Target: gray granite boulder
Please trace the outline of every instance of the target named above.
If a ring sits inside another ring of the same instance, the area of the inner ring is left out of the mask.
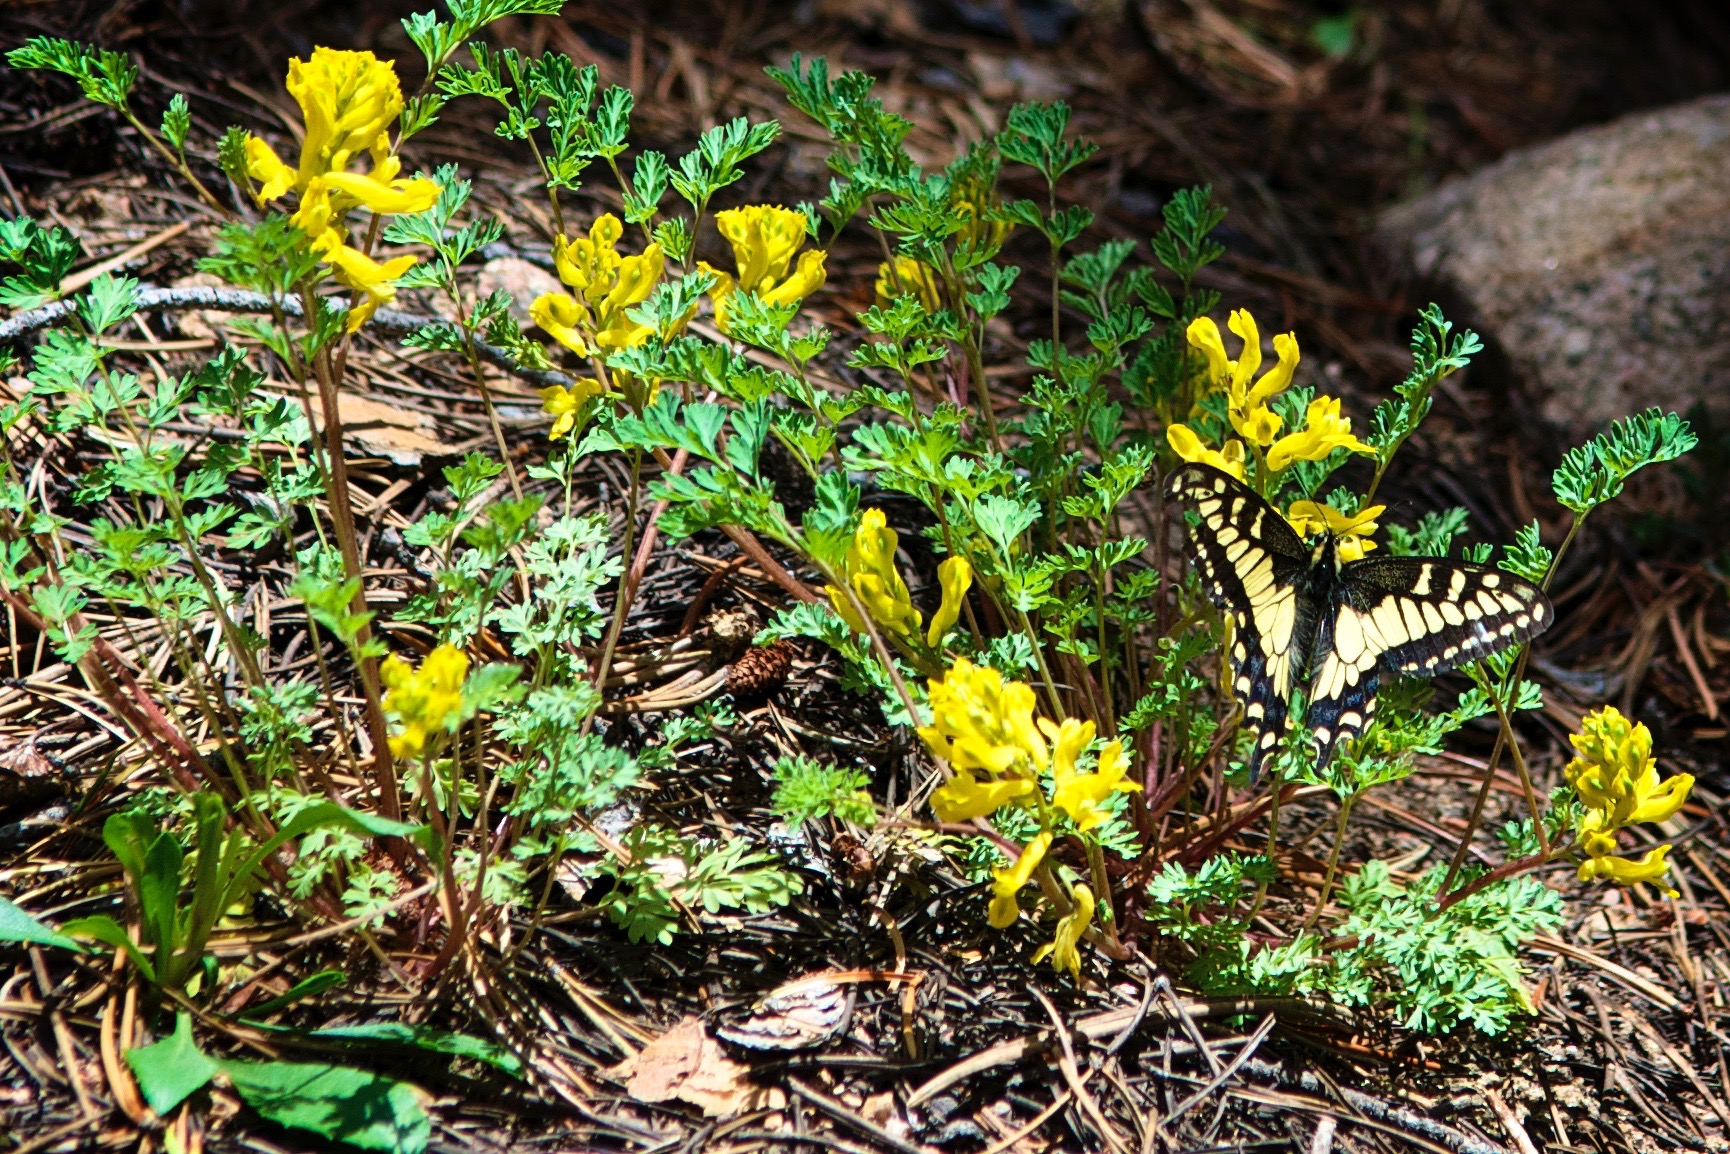
[[[1489,167],[1383,212],[1377,223],[1378,240],[1421,279],[1429,281],[1465,310],[1464,320],[1495,341],[1546,417],[1576,437],[1631,411],[1654,405],[1683,411],[1700,400],[1718,413],[1730,413],[1730,96],[1715,96],[1656,111],[1638,113],[1511,154]]]

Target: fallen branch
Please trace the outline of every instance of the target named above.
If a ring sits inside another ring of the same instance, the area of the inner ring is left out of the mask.
[[[138,312],[203,309],[271,315],[276,310],[295,318],[303,316],[302,302],[290,296],[273,301],[268,295],[248,290],[195,286],[180,288],[143,287],[135,301]],[[0,344],[12,343],[41,330],[70,315],[76,307],[75,299],[62,299],[22,313],[0,323]],[[539,387],[570,386],[576,379],[563,372],[522,367],[503,349],[477,340],[476,350],[484,360]],[[382,309],[375,313],[368,326],[398,336],[438,323],[438,319],[395,310]]]

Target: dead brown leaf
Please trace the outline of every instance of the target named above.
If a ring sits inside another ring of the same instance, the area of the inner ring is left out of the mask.
[[[16,806],[42,801],[58,796],[67,790],[65,774],[41,752],[33,738],[0,747],[0,811]]]
[[[744,1111],[763,1108],[778,1109],[786,1103],[780,1090],[759,1088],[747,1081],[748,1068],[729,1059],[696,1016],[688,1016],[610,1072],[624,1083],[628,1094],[638,1102],[653,1103],[677,1099],[700,1107],[707,1117],[730,1117]]]
[[[345,442],[365,452],[384,457],[401,466],[417,467],[424,455],[447,456],[452,453],[451,447],[438,438],[433,417],[420,411],[344,392],[338,400]],[[315,411],[322,426],[322,407],[316,394],[313,398]]]

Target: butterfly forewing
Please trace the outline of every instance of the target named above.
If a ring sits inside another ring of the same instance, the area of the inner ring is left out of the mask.
[[[1301,581],[1309,559],[1300,537],[1271,505],[1235,479],[1212,467],[1190,464],[1173,473],[1169,494],[1195,510],[1200,522],[1187,536],[1210,599],[1228,613],[1233,628],[1232,655],[1235,691],[1244,699],[1246,725],[1257,735],[1250,760],[1252,777],[1278,742],[1288,724],[1287,705],[1292,688],[1303,671],[1303,657],[1315,615],[1302,596]]]
[[[1345,567],[1342,574],[1347,599],[1360,615],[1366,615],[1383,647],[1387,668],[1405,675],[1432,677],[1526,640],[1544,631],[1553,621],[1553,609],[1541,590],[1521,578],[1489,567],[1434,558],[1392,557],[1361,560]]]

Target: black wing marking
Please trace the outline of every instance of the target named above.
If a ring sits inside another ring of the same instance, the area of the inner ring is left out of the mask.
[[[1377,685],[1384,672],[1428,678],[1535,637],[1551,625],[1555,612],[1543,592],[1525,580],[1490,567],[1423,557],[1389,557],[1354,561],[1341,569],[1338,604],[1321,629],[1307,721],[1319,746],[1318,766],[1325,764],[1338,740],[1360,734],[1373,714]]]
[[[1235,632],[1231,651],[1235,692],[1245,700],[1246,725],[1256,735],[1249,766],[1252,781],[1288,726],[1288,699],[1305,666],[1304,658],[1316,616],[1302,589],[1310,558],[1300,538],[1276,509],[1243,483],[1210,465],[1187,464],[1171,475],[1169,496],[1194,508],[1201,521],[1187,536],[1210,599],[1228,613]]]

